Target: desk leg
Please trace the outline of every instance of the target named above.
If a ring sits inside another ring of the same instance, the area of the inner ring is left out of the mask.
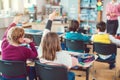
[[[86,80],[89,80],[89,66],[86,70]]]

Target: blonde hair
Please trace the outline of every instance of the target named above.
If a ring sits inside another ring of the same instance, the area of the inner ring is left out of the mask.
[[[8,42],[12,42],[20,44],[19,39],[23,37],[24,35],[24,29],[22,28],[17,27],[13,27],[10,29],[9,30],[7,34],[7,38]]]
[[[53,32],[48,32],[50,33],[47,33],[43,39],[42,44],[42,51],[43,55],[42,53],[42,58],[44,58],[44,59],[53,61],[56,57],[56,52],[61,50],[60,42],[59,38],[57,34]]]

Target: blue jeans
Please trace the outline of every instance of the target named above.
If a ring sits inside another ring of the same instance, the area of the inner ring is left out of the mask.
[[[116,54],[112,54],[109,58],[105,59],[105,60],[99,57],[96,59],[99,61],[108,61],[109,62],[110,61],[115,61],[116,57]],[[113,62],[111,63],[108,64],[115,64]]]
[[[103,59],[99,57],[98,56],[97,61],[106,62],[109,64],[109,69],[113,69],[115,66],[115,64],[116,54],[112,54],[109,58],[105,59]]]
[[[75,80],[75,76],[74,72],[68,72],[68,80]]]
[[[36,74],[35,67],[30,67],[30,72],[28,74],[29,80],[34,80],[36,78]]]

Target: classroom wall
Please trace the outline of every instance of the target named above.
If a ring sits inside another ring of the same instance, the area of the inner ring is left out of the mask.
[[[24,11],[24,0],[12,0],[11,7],[12,7],[11,10],[17,12],[23,13]]]
[[[104,0],[103,5],[103,9],[102,16],[102,20],[106,22],[106,4],[111,0]]]
[[[61,3],[63,7],[63,12],[67,12],[68,18],[71,19],[76,19],[77,21],[78,17],[78,0],[61,0]]]
[[[37,12],[42,12],[43,8],[44,6],[45,8],[46,1],[44,0],[36,0]]]

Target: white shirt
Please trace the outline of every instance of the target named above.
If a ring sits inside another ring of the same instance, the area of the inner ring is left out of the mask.
[[[56,55],[56,59],[53,61],[49,61],[42,58],[39,60],[42,61],[43,63],[46,62],[51,62],[65,65],[66,66],[69,68],[73,67],[72,66],[72,59],[71,55],[68,54],[61,51],[59,52],[57,52]],[[38,48],[38,56],[41,57],[42,55],[42,48],[40,43],[40,46]],[[41,41],[42,44],[42,41],[45,35],[49,32],[51,31],[47,29],[44,29],[43,35]]]
[[[59,52],[57,52],[56,55],[56,59],[53,61],[46,60],[42,58],[40,58],[40,61],[44,63],[49,62],[53,63],[62,64],[68,67],[69,68],[73,67],[72,66],[72,59],[71,55],[68,54],[61,51]]]

